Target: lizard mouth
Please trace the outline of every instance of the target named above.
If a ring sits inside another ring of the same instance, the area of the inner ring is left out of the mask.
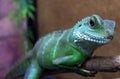
[[[80,33],[78,33],[77,37],[78,36],[84,40],[96,43],[101,44],[106,44],[110,42],[111,39],[112,41],[112,36],[111,38],[103,36],[98,35],[100,36],[96,35],[97,36],[84,32]]]

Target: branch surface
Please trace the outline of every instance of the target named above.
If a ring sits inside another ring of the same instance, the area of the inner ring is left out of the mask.
[[[103,72],[115,72],[120,71],[120,55],[116,56],[106,57],[101,56],[97,56],[93,57],[88,60],[83,64],[82,68],[92,71]],[[64,69],[59,69],[61,70],[57,69],[59,70],[46,70],[44,74],[42,75],[47,74],[45,75],[49,74],[48,75],[52,74],[63,73],[71,73],[71,71],[68,71]]]
[[[120,71],[120,55],[117,56],[105,57],[100,56],[102,57],[98,56],[94,57],[90,59],[83,64],[83,68],[94,71],[103,72],[115,72]]]

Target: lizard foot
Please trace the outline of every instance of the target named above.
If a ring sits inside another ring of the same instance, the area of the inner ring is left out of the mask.
[[[80,69],[75,72],[83,76],[88,77],[95,77],[95,74],[98,72],[94,71],[91,71],[83,69]]]

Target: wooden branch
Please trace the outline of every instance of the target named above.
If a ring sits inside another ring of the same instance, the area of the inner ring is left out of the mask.
[[[116,56],[107,57],[99,56],[93,57],[87,61],[83,64],[82,68],[92,71],[103,72],[115,72],[120,71],[120,55]],[[48,75],[52,74],[63,73],[70,73],[73,71],[69,71],[64,69],[60,69],[56,70],[46,70],[44,74]]]
[[[93,71],[102,72],[115,72],[120,71],[120,55],[116,56],[107,57],[99,56],[93,57],[87,61],[83,64],[82,68]],[[64,69],[59,69],[61,70],[57,69],[59,70],[45,70],[42,76],[47,75],[51,75],[59,73],[71,73],[71,71],[68,71]]]
[[[120,71],[120,55],[117,56],[105,57],[100,56],[102,57],[98,56],[94,57],[90,59],[86,62],[84,63],[82,67],[89,70],[101,72],[115,72]]]

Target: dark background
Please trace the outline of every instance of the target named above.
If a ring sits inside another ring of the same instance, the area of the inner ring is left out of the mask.
[[[115,20],[116,22],[115,36],[112,42],[108,45],[101,47],[95,51],[95,55],[106,56],[119,55],[120,53],[120,18],[120,0],[38,0],[37,3],[38,15],[37,19],[38,17],[39,33],[38,32],[39,36],[40,37],[46,34],[55,30],[71,28],[77,21],[82,19],[83,18],[87,16],[89,16],[93,14],[97,14],[101,16],[102,18],[107,19]],[[55,75],[59,78],[58,79],[93,79],[119,79],[120,77],[120,72],[116,73],[99,73],[95,76],[97,77],[89,78],[90,77],[86,78],[82,77],[81,76],[74,73],[70,74],[69,73],[65,74],[63,74]]]

